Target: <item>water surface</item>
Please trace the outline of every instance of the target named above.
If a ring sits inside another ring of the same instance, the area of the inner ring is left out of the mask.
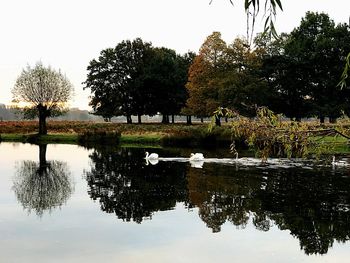
[[[52,145],[42,146],[12,143],[0,143],[0,262],[201,262],[347,262],[350,255],[350,177],[348,168],[328,165],[284,165],[245,165],[232,161],[222,162],[223,158],[232,157],[226,152],[205,152],[206,156],[212,158],[221,157],[201,164],[192,164],[186,159],[191,152],[173,149],[153,149],[163,157],[176,158],[147,165],[143,159],[146,149],[100,147],[88,149],[72,145]]]

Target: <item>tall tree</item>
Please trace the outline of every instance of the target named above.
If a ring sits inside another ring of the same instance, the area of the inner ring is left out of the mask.
[[[221,75],[225,68],[226,51],[227,47],[226,43],[222,40],[220,32],[214,32],[209,36],[208,36],[202,45],[189,70],[189,77],[186,85],[189,95],[186,106],[192,113],[193,115],[202,116],[211,116],[216,109],[220,106],[219,97],[218,99],[219,91],[218,76]]]
[[[280,38],[275,40],[261,38],[257,40],[259,45],[264,47],[266,52],[263,58],[263,64],[261,70],[261,76],[265,79],[268,84],[270,92],[269,102],[266,105],[275,112],[282,113],[288,117],[294,119],[299,120],[310,115],[311,105],[309,91],[306,87],[306,80],[303,73],[307,67],[307,61],[295,59],[293,52],[287,52],[285,49],[291,35],[286,34],[282,34]]]
[[[310,95],[313,106],[313,113],[319,117],[323,123],[325,115],[329,117],[331,122],[334,122],[341,114],[342,109],[345,107],[345,102],[344,90],[338,85],[343,63],[345,64],[346,56],[350,50],[349,44],[350,38],[350,31],[346,24],[336,26],[333,20],[331,20],[327,14],[319,13],[307,12],[305,18],[303,18],[299,27],[292,31],[290,40],[286,47],[286,52],[293,55],[298,64],[303,63],[307,65],[303,73],[307,87],[310,91]]]
[[[24,102],[28,105],[25,109],[32,113],[32,116],[39,116],[39,134],[47,134],[46,119],[49,117],[60,115],[65,110],[66,104],[73,94],[73,86],[64,74],[49,67],[44,67],[41,62],[38,62],[33,69],[29,66],[23,70],[21,74],[17,79],[14,87],[12,90],[14,100],[18,102]]]
[[[178,114],[185,103],[187,96],[185,85],[187,78],[187,73],[190,62],[191,63],[193,55],[189,54],[182,56],[178,55],[174,50],[162,47],[164,48],[154,48],[152,51],[152,55],[150,60],[146,67],[144,79],[144,89],[148,90],[149,94],[148,98],[150,103],[148,104],[152,105],[148,114],[152,114],[152,112],[160,112],[163,116],[162,123],[168,123],[169,121],[168,115]]]
[[[132,123],[131,114],[142,114],[144,106],[143,104],[144,96],[142,96],[142,86],[143,66],[147,57],[147,53],[151,47],[151,43],[144,43],[139,37],[132,42],[128,40],[120,42],[115,48],[109,48],[101,51],[100,56],[97,60],[93,59],[88,66],[88,71],[87,79],[84,83],[85,85],[84,89],[89,88],[93,94],[90,103],[94,111],[94,114],[103,116],[107,120],[114,116],[118,116],[123,115],[127,117],[127,122]]]
[[[219,98],[221,106],[234,109],[243,115],[253,116],[256,112],[256,107],[265,105],[269,95],[268,95],[266,82],[262,80],[258,74],[260,70],[262,62],[261,53],[262,52],[259,47],[252,49],[247,40],[241,38],[237,38],[227,47],[226,65],[226,69],[223,75],[220,76],[221,82],[219,94]]]
[[[277,111],[284,113],[289,117],[294,117],[298,119],[310,115],[315,115],[319,117],[322,123],[327,115],[333,123],[340,115],[342,110],[346,108],[346,90],[341,88],[338,84],[342,68],[342,62],[346,60],[346,55],[350,49],[348,45],[350,33],[348,25],[337,25],[330,19],[328,15],[308,12],[301,22],[300,26],[293,30],[290,35],[284,38],[283,42],[275,41],[271,45],[277,47],[281,50],[270,54],[266,57],[264,68],[267,77],[275,93],[280,98],[277,104]]]

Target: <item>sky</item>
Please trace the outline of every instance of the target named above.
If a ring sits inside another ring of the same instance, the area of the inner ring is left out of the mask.
[[[243,6],[243,0],[233,0],[233,7],[228,0],[213,0],[210,5],[210,0],[72,0],[0,0],[0,103],[9,104],[12,98],[11,90],[15,83],[16,79],[27,65],[34,66],[39,60],[45,65],[64,72],[74,87],[75,95],[69,106],[84,109],[90,109],[88,105],[90,93],[89,89],[84,91],[82,82],[86,79],[87,72],[86,68],[91,60],[98,57],[101,50],[115,46],[120,42],[127,39],[132,40],[139,37],[144,41],[152,42],[153,46],[172,48],[181,54],[191,51],[197,52],[207,36],[214,31],[222,32],[222,37],[227,43],[231,43],[235,38],[246,34],[246,18]],[[277,16],[276,25],[278,32],[289,32],[299,25],[301,19],[307,11],[325,12],[337,23],[349,23],[350,9],[350,0],[282,0],[284,12],[278,12]],[[264,18],[258,17],[255,32],[261,31],[264,23]]]

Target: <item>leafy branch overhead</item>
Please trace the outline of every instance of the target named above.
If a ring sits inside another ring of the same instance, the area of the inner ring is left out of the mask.
[[[279,0],[265,0],[263,15],[265,19],[264,26],[264,33],[274,37],[274,38],[278,38],[278,35],[275,26],[274,22],[278,11],[279,10],[283,11],[282,2]],[[250,44],[252,44],[253,37],[255,24],[256,19],[261,10],[260,6],[260,0],[244,0],[244,8],[247,15],[247,38]],[[232,5],[234,5],[234,0],[229,0]],[[214,1],[210,0],[210,4]]]

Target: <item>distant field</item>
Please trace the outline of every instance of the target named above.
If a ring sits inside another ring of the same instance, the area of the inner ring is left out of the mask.
[[[162,135],[174,133],[181,131],[185,131],[195,129],[206,129],[207,124],[196,124],[189,126],[185,124],[163,124],[157,123],[135,124],[114,123],[100,122],[102,123],[79,121],[50,121],[47,123],[48,133],[82,133],[86,131],[97,130],[114,131],[118,131],[124,134],[142,134],[147,133],[160,134]],[[22,134],[35,133],[38,129],[38,121],[2,121],[0,124],[0,134],[3,133],[9,134],[13,133]]]

